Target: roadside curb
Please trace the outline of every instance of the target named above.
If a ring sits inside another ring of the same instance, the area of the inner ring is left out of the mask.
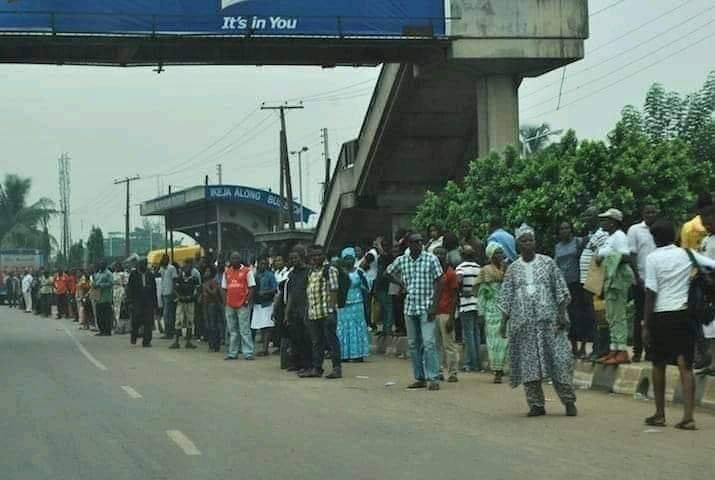
[[[622,395],[627,395],[637,399],[648,400],[653,400],[653,390],[651,382],[652,367],[648,362],[615,366],[606,366],[591,362],[577,361],[574,370],[574,384],[581,389],[590,389]],[[372,336],[372,351],[377,354],[383,354],[388,357],[409,359],[409,350],[406,337],[384,336]],[[696,405],[715,411],[715,377],[696,375]],[[674,366],[668,366],[666,370],[666,401],[682,404],[682,390],[680,385],[678,369]],[[488,352],[485,345],[480,345],[480,357],[483,368],[488,369]]]

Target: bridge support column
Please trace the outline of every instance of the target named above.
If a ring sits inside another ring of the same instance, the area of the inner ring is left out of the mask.
[[[518,145],[519,119],[518,96],[518,89],[521,79],[511,75],[492,75],[477,78],[477,135],[478,153],[480,157],[486,156],[493,150],[499,151],[508,145]]]

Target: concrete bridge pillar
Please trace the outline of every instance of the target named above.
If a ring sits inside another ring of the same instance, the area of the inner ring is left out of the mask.
[[[478,155],[482,157],[487,155],[492,151],[500,151],[508,145],[518,145],[519,139],[519,113],[518,90],[521,80],[519,76],[505,75],[490,75],[477,78],[477,94],[476,98],[477,120],[477,134]]]

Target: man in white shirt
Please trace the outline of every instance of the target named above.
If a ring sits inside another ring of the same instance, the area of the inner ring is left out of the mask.
[[[32,289],[33,277],[28,270],[23,277],[21,287],[25,305],[25,313],[32,313]]]
[[[165,335],[161,338],[166,339],[173,339],[176,310],[176,304],[174,300],[174,296],[175,282],[178,277],[178,273],[176,268],[169,260],[169,256],[164,254],[160,262],[161,290],[163,310],[163,318],[165,330]]]
[[[676,363],[679,369],[683,395],[683,418],[675,427],[686,430],[695,430],[695,423],[693,417],[695,390],[693,366],[696,335],[692,328],[688,308],[688,299],[694,260],[701,267],[715,269],[715,261],[692,251],[693,261],[687,251],[674,245],[675,237],[675,227],[670,223],[659,219],[651,228],[657,249],[647,257],[645,283],[646,292],[644,312],[644,335],[653,365],[652,378],[656,408],[656,413],[644,421],[651,426],[665,426],[665,373],[667,363]]]
[[[652,204],[645,204],[641,211],[643,220],[639,223],[633,225],[628,229],[627,236],[631,254],[636,259],[633,263],[637,283],[634,288],[635,318],[633,324],[633,354],[632,361],[636,363],[640,362],[643,351],[641,325],[643,318],[643,310],[645,294],[644,280],[646,273],[646,259],[649,254],[653,252],[656,248],[650,229],[659,214],[658,208]]]

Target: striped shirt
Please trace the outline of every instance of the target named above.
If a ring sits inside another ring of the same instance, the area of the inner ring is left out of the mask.
[[[460,312],[468,312],[477,310],[477,300],[476,296],[473,296],[473,288],[479,275],[481,268],[478,263],[465,261],[458,265],[456,272],[462,283],[462,289],[460,293]]]
[[[609,239],[609,234],[600,227],[597,231],[585,239],[586,245],[580,257],[580,283],[585,284],[593,256],[605,243]]]

